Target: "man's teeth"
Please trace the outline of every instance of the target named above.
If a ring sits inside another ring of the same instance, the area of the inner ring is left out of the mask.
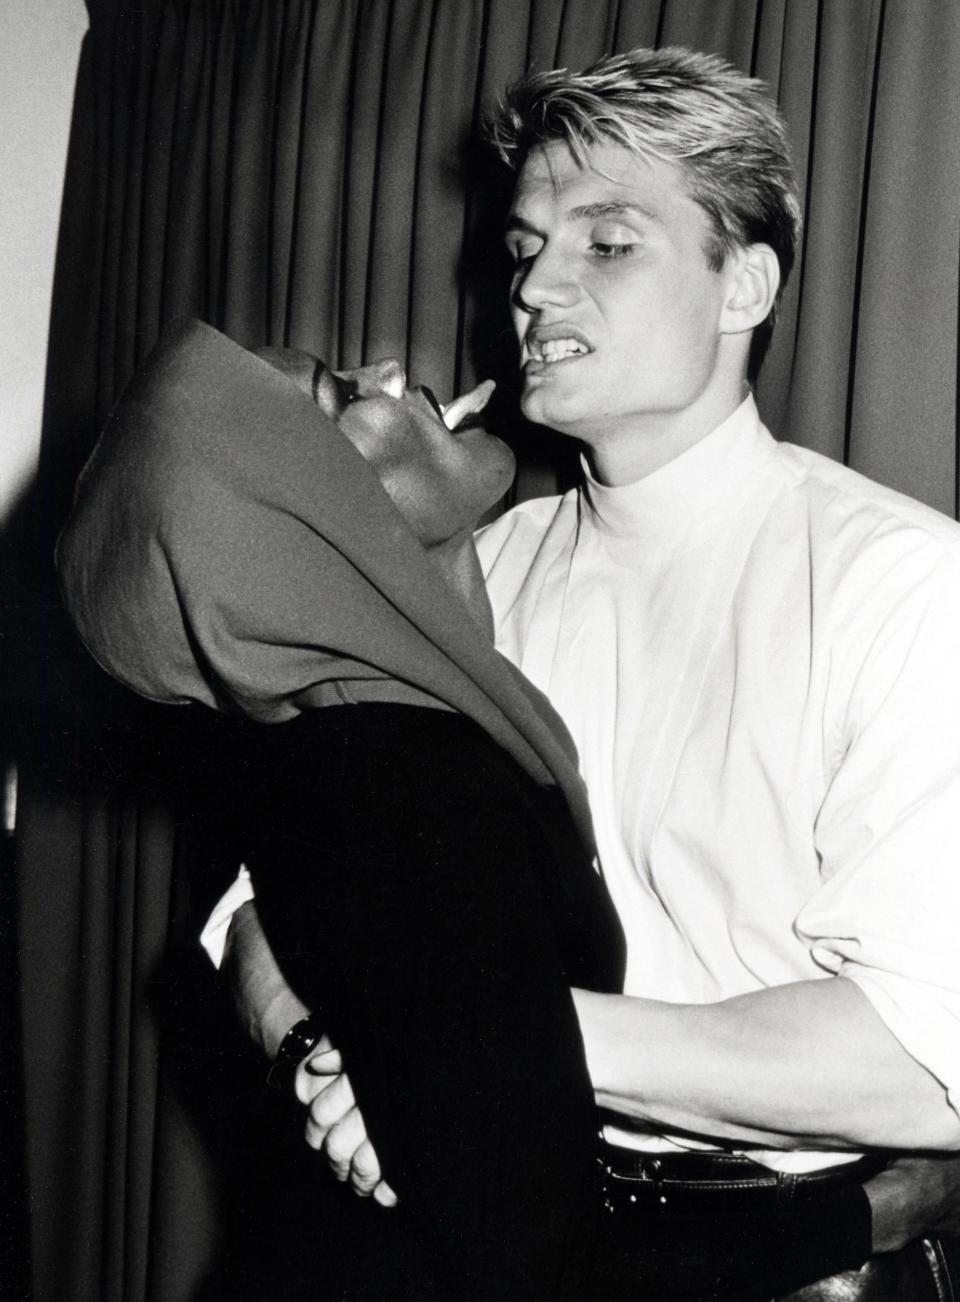
[[[487,404],[495,388],[495,381],[489,379],[484,381],[473,390],[455,399],[443,408],[443,421],[449,430],[453,430],[468,417],[478,414]]]
[[[590,350],[583,344],[574,338],[559,338],[531,344],[529,350],[532,358],[547,363],[557,362],[571,356],[587,354]]]

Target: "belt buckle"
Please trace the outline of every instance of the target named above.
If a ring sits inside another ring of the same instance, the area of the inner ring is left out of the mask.
[[[635,1184],[653,1188],[659,1207],[667,1206],[667,1196],[663,1193],[662,1182],[662,1163],[659,1158],[642,1156],[637,1159],[637,1174],[624,1175],[616,1171],[611,1164],[599,1159],[603,1169],[604,1207],[610,1214],[615,1211],[617,1205],[612,1196],[615,1183],[621,1186],[617,1192],[622,1196],[625,1192],[625,1186]],[[634,1205],[638,1202],[637,1193],[626,1193],[626,1198],[629,1203]]]

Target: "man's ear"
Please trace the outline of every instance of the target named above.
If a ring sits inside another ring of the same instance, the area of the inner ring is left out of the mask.
[[[721,313],[720,326],[721,333],[737,334],[756,328],[772,312],[780,282],[779,262],[770,245],[758,242],[729,254],[726,272],[729,284],[728,294]]]

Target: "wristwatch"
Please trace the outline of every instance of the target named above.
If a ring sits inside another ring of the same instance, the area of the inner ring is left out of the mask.
[[[298,1021],[285,1033],[267,1075],[267,1080],[270,1085],[278,1089],[286,1089],[292,1082],[292,1078],[299,1064],[316,1048],[324,1033],[317,1014],[311,1013]]]

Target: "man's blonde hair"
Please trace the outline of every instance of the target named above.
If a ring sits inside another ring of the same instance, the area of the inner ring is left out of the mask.
[[[762,82],[747,76],[717,56],[696,53],[678,46],[655,49],[640,48],[602,59],[580,74],[561,69],[533,74],[512,85],[485,120],[485,134],[504,161],[518,171],[531,149],[550,141],[564,140],[581,164],[592,144],[615,143],[641,156],[648,155],[677,164],[682,170],[690,197],[705,210],[711,225],[705,253],[710,266],[718,271],[731,251],[757,242],[771,245],[780,265],[782,292],[794,260],[802,223],[785,124]]]

